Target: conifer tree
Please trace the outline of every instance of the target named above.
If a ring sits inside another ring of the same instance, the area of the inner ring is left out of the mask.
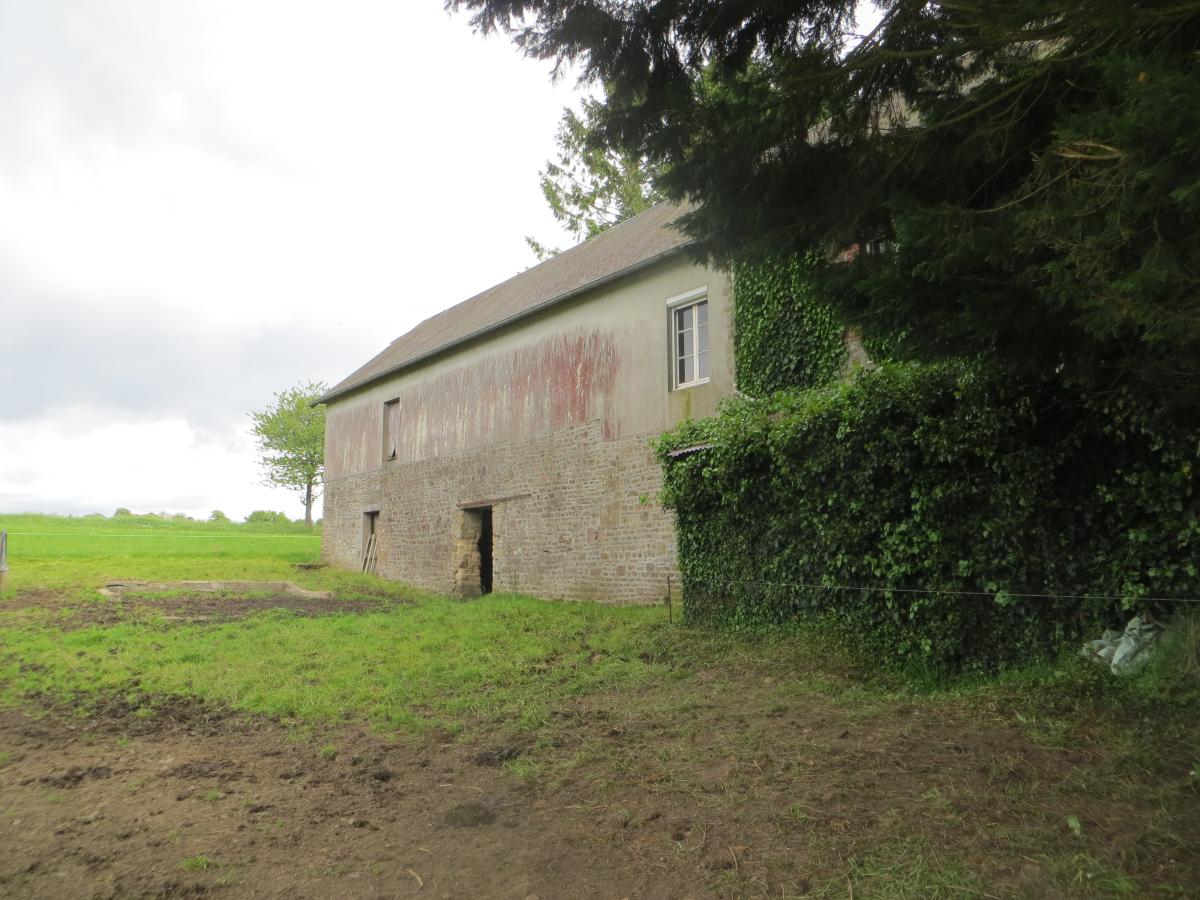
[[[685,222],[700,251],[718,262],[819,249],[832,261],[852,246],[891,250],[820,269],[828,296],[865,334],[905,335],[903,350],[922,358],[972,353],[1014,372],[1047,372],[1096,394],[1129,389],[1139,396],[1190,405],[1200,398],[1200,4],[1186,0],[1016,0],[1012,2],[881,0],[878,24],[864,34],[856,27],[857,0],[449,0],[448,7],[468,12],[476,29],[509,33],[526,54],[572,66],[606,98],[590,115],[593,138],[617,154],[645,161],[664,195],[697,204]]]
[[[634,155],[613,150],[597,137],[594,120],[602,108],[596,100],[586,99],[579,114],[569,108],[564,111],[556,137],[557,154],[538,175],[541,190],[555,218],[576,241],[583,241],[620,222],[645,210],[661,199],[652,182],[652,173],[644,160]],[[542,261],[561,251],[543,245],[530,236],[525,240]]]

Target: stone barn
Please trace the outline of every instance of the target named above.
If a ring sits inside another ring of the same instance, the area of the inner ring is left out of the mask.
[[[671,226],[682,210],[662,203],[510,279],[423,321],[328,392],[323,553],[329,562],[363,568],[434,591],[469,597],[493,591],[517,591],[537,596],[621,603],[654,602],[662,598],[675,561],[674,520],[656,501],[662,476],[648,443],[684,418],[709,415],[734,388],[731,287],[728,275],[696,264],[686,254],[687,238]]]

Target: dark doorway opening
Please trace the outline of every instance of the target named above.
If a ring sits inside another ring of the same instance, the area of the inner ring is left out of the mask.
[[[481,524],[478,543],[478,548],[480,560],[480,588],[482,594],[492,593],[493,587],[493,510],[490,506],[479,509]]]
[[[361,566],[361,572],[375,572],[378,550],[378,528],[379,510],[365,512],[363,516],[363,539],[362,543],[363,555]]]

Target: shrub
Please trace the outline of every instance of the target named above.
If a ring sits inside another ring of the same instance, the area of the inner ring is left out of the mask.
[[[685,423],[657,444],[665,469],[664,502],[676,510],[686,618],[750,629],[799,617],[820,622],[860,649],[883,658],[941,668],[990,668],[1011,660],[1044,655],[1102,622],[1119,623],[1129,608],[1155,597],[1200,594],[1200,515],[1197,431],[1169,414],[1143,408],[1116,394],[1102,403],[992,376],[979,364],[949,362],[932,365],[890,363],[850,381],[760,400],[731,400],[716,419]],[[670,450],[710,443],[712,448],[671,458]],[[1068,599],[1066,595],[1119,596],[1125,601]]]
[[[213,510],[210,515],[208,521],[216,523],[227,523],[231,521],[227,515],[222,510]]]
[[[257,510],[251,512],[245,519],[246,524],[289,525],[293,522],[287,517],[285,513],[272,511]]]

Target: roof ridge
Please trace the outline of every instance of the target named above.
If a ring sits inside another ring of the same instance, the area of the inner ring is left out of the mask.
[[[419,321],[409,329],[398,336],[389,343],[389,347],[426,324],[452,312],[459,307],[485,295],[516,279],[556,261],[567,255],[584,248],[597,239],[613,233],[618,229],[661,206],[674,203],[669,200],[661,200],[642,211],[613,224],[583,240],[517,273],[443,309]]]

